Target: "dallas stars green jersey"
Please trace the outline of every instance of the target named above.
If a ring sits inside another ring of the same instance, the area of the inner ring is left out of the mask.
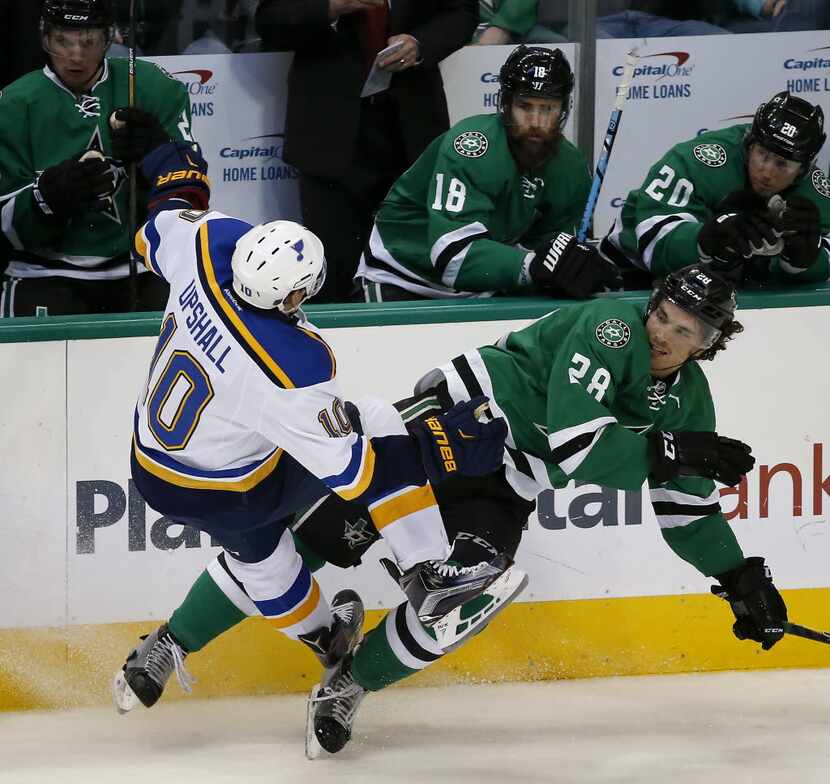
[[[709,219],[718,203],[731,192],[750,188],[743,139],[750,126],[738,125],[719,131],[712,131],[676,145],[650,169],[642,187],[629,193],[618,220],[608,238],[633,264],[658,276],[694,263],[698,263],[698,236],[703,223]],[[801,196],[815,203],[820,211],[823,235],[822,249],[816,262],[808,269],[795,273],[782,268],[779,257],[770,260],[770,282],[779,284],[820,282],[830,277],[830,203],[830,185],[823,172],[815,168],[780,195],[786,200],[791,195]]]
[[[101,79],[79,98],[66,88],[48,67],[19,78],[0,94],[0,212],[3,221],[0,236],[0,258],[10,258],[7,274],[22,277],[60,275],[81,278],[118,278],[128,275],[128,190],[125,173],[122,169],[117,190],[106,212],[87,212],[64,222],[43,214],[33,199],[32,185],[42,171],[91,149],[111,155],[109,116],[114,109],[128,104],[127,60],[105,60]],[[190,106],[185,86],[150,62],[136,62],[136,105],[154,114],[174,139],[190,140]]]
[[[379,209],[367,249],[362,259],[356,276],[379,283],[390,283],[426,297],[488,296],[495,292],[514,292],[528,285],[522,279],[522,267],[530,252],[561,231],[574,233],[581,217],[590,186],[586,160],[565,138],[555,156],[537,171],[520,172],[509,149],[506,132],[499,114],[468,117],[432,142],[417,161],[397,180]]]
[[[721,512],[718,493],[712,480],[689,476],[659,485],[650,481],[646,434],[654,429],[673,431],[715,431],[714,409],[707,380],[697,362],[685,363],[669,384],[650,376],[650,348],[641,312],[625,302],[603,299],[558,309],[525,328],[508,334],[495,344],[466,353],[419,381],[419,388],[433,386],[442,374],[454,402],[484,394],[490,398],[493,414],[505,417],[509,428],[505,463],[507,480],[521,496],[531,499],[544,489],[563,487],[571,480],[636,491],[649,479],[651,500],[664,537],[675,552],[705,574],[714,575],[741,564],[744,556]]]

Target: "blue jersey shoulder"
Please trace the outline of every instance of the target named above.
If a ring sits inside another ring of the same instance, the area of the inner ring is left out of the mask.
[[[283,315],[277,311],[258,310],[242,305],[233,293],[231,261],[237,240],[250,229],[251,225],[241,220],[223,217],[206,221],[200,228],[196,238],[199,274],[204,288],[224,323],[251,358],[276,385],[287,389],[310,386],[328,381],[334,377],[336,368],[333,352],[323,339],[311,331],[298,325],[295,319]]]

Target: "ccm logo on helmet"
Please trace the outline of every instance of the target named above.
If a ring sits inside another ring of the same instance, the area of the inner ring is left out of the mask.
[[[68,21],[87,21],[90,17],[87,15],[65,14],[64,19]]]
[[[452,449],[449,445],[448,437],[437,418],[433,416],[426,419],[425,423],[429,428],[436,443],[439,447],[439,452],[444,466],[444,470],[448,473],[453,472],[457,470],[457,464]]]

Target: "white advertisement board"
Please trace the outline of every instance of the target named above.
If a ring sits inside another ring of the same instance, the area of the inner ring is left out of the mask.
[[[146,506],[129,483],[129,447],[133,406],[155,343],[151,337],[0,346],[0,365],[17,383],[3,391],[4,415],[0,428],[0,450],[8,458],[0,475],[0,506],[3,510],[4,549],[0,577],[0,628],[129,621],[167,617],[214,552],[207,537],[171,523]],[[793,347],[819,345],[826,330],[830,307],[742,311],[747,330],[714,362],[705,366],[714,392],[720,432],[750,442],[759,461],[742,489],[725,491],[722,502],[747,555],[766,555],[780,588],[829,586],[830,541],[826,510],[830,500],[830,450],[824,383],[799,383],[806,376],[795,364],[808,360]],[[544,494],[517,556],[532,579],[523,601],[575,599],[707,592],[710,581],[675,556],[662,541],[648,502],[637,495],[586,486]],[[334,329],[325,334],[336,352],[342,389],[349,398],[372,393],[392,400],[407,395],[420,373],[470,347],[486,343],[525,322],[483,322]],[[396,587],[370,556],[359,569],[346,572],[327,566],[321,573],[321,586],[330,593],[346,583],[360,591],[369,607],[390,606],[401,599]]]
[[[627,51],[638,45],[640,57],[595,216],[595,236],[604,236],[630,190],[641,186],[650,167],[675,144],[707,131],[750,122],[759,104],[781,90],[788,90],[810,102],[821,104],[826,115],[830,114],[830,31],[666,38],[598,40],[596,50],[595,149],[600,152]],[[830,158],[830,148],[826,144],[818,163],[825,172]]]

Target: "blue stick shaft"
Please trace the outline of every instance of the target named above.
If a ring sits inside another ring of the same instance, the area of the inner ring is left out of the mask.
[[[617,90],[617,95],[607,129],[602,151],[595,170],[589,195],[578,231],[577,238],[580,242],[585,240],[588,233],[604,179],[611,153],[621,121],[624,102],[627,98],[638,56],[634,50],[627,55],[622,78]]]

